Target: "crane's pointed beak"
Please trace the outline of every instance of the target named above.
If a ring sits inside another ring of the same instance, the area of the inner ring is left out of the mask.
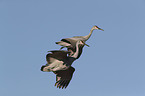
[[[89,48],[90,46],[88,44],[84,43],[84,45],[88,46]]]
[[[86,42],[81,40],[83,44],[89,47],[91,47],[89,45],[85,43]]]
[[[99,28],[97,29],[100,30],[105,31],[103,29]]]

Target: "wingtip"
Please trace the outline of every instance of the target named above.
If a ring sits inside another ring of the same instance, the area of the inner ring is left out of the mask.
[[[43,65],[40,70],[43,71],[44,67],[45,67],[47,66]]]
[[[63,86],[59,84],[58,83],[57,81],[54,86],[55,86],[60,89],[66,89],[67,86]]]
[[[55,42],[55,44],[59,44],[59,42]]]

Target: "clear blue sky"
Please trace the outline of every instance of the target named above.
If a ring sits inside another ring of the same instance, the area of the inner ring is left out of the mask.
[[[145,96],[145,0],[70,0],[8,0],[0,0],[0,69],[0,96],[61,96]],[[73,66],[76,70],[72,79],[66,90],[58,89],[54,86],[55,80],[55,76],[53,73],[41,72],[40,67],[46,63],[45,56],[48,50],[60,49],[60,46],[56,45],[55,42],[67,37],[87,35],[90,31],[93,25],[97,25],[105,30],[104,32],[96,30],[93,33],[91,37],[86,43],[90,45],[90,47],[84,47],[83,53],[80,58],[73,63]]]

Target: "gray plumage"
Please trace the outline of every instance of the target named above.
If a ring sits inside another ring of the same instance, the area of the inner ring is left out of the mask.
[[[68,85],[70,81],[75,70],[72,66],[71,66],[73,62],[77,59],[78,59],[82,52],[82,49],[85,43],[83,41],[79,40],[79,42],[78,40],[76,44],[76,48],[75,52],[71,52],[62,50],[58,50],[48,51],[52,53],[48,53],[46,56],[46,58],[47,64],[42,66],[41,69],[41,71],[47,72],[51,72],[51,71],[56,74],[56,81],[55,86],[56,86],[60,88],[64,88],[65,86],[65,89]]]
[[[85,36],[75,36],[71,38],[67,38],[61,39],[62,40],[55,43],[62,46],[61,49],[65,47],[70,48],[74,51],[75,49],[76,42],[79,40],[83,40],[81,41],[85,42],[89,39],[92,34],[93,30],[95,30],[95,29],[104,31],[104,30],[95,25],[95,26],[92,27],[91,30],[89,34]]]

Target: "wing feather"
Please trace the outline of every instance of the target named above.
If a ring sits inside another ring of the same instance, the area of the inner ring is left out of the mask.
[[[47,51],[52,53],[48,53],[46,56],[46,60],[48,63],[49,64],[53,62],[57,59],[59,60],[63,60],[67,58],[67,54],[71,53],[69,51],[59,50],[55,50],[51,51]]]
[[[75,70],[75,68],[71,67],[66,70],[63,70],[55,72],[54,72],[56,75],[56,81],[55,86],[57,86],[57,88],[62,88],[62,89],[67,87],[72,78],[73,74]]]

